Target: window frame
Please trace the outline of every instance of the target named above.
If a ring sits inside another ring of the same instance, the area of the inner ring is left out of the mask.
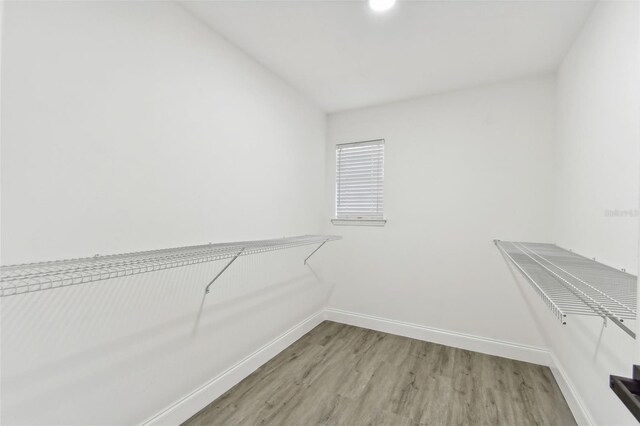
[[[334,198],[334,216],[331,220],[333,225],[342,226],[385,226],[387,221],[384,206],[382,208],[382,218],[352,217],[338,217],[339,182],[338,175],[340,149],[347,146],[353,146],[371,144],[379,144],[383,146],[382,151],[382,181],[381,185],[382,193],[382,199],[384,202],[385,172],[385,161],[386,141],[383,137],[377,139],[373,139],[361,141],[342,143],[335,145],[335,173],[334,177],[335,183],[334,187],[335,191]]]

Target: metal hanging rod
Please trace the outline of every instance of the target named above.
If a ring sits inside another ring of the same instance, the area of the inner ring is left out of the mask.
[[[565,325],[567,315],[594,315],[613,322],[632,337],[636,337],[635,333],[623,322],[627,320],[635,320],[637,303],[637,277],[574,253],[551,244],[519,242],[493,241],[505,257],[516,266],[555,315]]]
[[[239,256],[243,256],[307,245],[322,245],[327,242],[342,239],[338,236],[324,235],[307,235],[275,239],[201,245],[103,256],[46,262],[4,266],[0,267],[0,297],[5,297],[64,287],[186,266],[226,259],[232,259],[207,286],[207,292],[211,285]]]

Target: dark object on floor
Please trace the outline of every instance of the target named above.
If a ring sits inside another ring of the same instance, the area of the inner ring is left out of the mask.
[[[628,378],[611,375],[610,378],[610,387],[640,423],[640,365],[634,365],[633,370],[633,378]]]

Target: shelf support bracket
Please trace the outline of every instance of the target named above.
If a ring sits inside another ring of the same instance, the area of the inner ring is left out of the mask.
[[[213,283],[219,278],[234,261],[241,255],[245,248],[242,248],[224,267],[209,283],[206,287],[205,292],[206,295],[210,292],[210,288]]]
[[[308,256],[307,257],[304,261],[304,265],[306,265],[308,260],[329,240],[325,240]]]

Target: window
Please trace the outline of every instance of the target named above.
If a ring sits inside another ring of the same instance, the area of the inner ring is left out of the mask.
[[[385,224],[384,213],[384,140],[368,141],[336,145],[336,207],[335,218],[332,222],[337,225],[368,225],[381,226]]]

